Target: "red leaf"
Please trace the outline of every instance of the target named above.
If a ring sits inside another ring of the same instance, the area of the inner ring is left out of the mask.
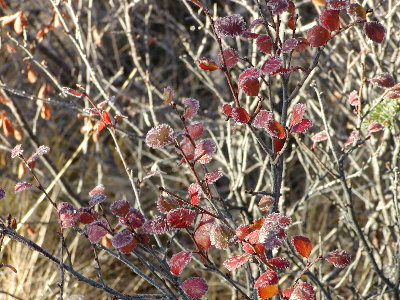
[[[87,225],[86,229],[90,242],[94,244],[99,242],[101,238],[107,234],[109,232],[105,229],[107,228],[110,229],[106,221],[102,220],[100,221],[96,221],[88,225]]]
[[[349,6],[349,0],[326,0],[327,5],[328,9],[336,10],[340,10],[345,9]]]
[[[85,93],[81,92],[78,91],[67,87],[64,87],[62,88],[63,92],[64,92],[72,96],[80,98],[81,97],[85,97],[86,95]]]
[[[273,205],[275,201],[273,197],[265,195],[260,200],[258,204],[258,206],[261,211],[268,212],[269,210]],[[279,149],[278,153],[280,151]]]
[[[272,112],[270,111],[265,110],[261,109],[254,119],[252,124],[253,124],[254,127],[259,128],[264,128],[267,126],[267,122],[271,120],[273,116]]]
[[[189,195],[191,204],[196,205],[198,205],[200,201],[200,193],[201,189],[198,183],[193,183],[189,185],[188,190]]]
[[[236,228],[235,233],[238,238],[244,240],[254,229],[249,226],[251,225],[240,225],[240,226]]]
[[[307,237],[301,236],[294,236],[291,241],[297,252],[302,256],[306,258],[308,258],[310,255],[313,247],[311,242]]]
[[[373,41],[377,43],[381,43],[384,39],[385,38],[386,30],[384,26],[381,23],[377,22],[366,22],[364,25],[364,30],[367,36]]]
[[[351,262],[351,255],[344,250],[337,249],[328,253],[325,257],[325,259],[336,267],[339,268],[344,268],[348,266]]]
[[[97,126],[96,130],[96,134],[99,134],[105,127],[106,129],[106,124],[102,121],[101,120]]]
[[[250,67],[252,68],[248,68],[242,72],[239,76],[238,81],[240,81],[244,78],[249,77],[259,78],[261,74],[261,70],[260,69],[255,67]]]
[[[199,277],[192,277],[188,279],[187,279],[183,282],[181,286],[185,293],[191,297],[194,298],[200,298],[205,295],[208,289],[208,286],[205,280]]]
[[[128,230],[126,229],[122,231],[114,235],[114,236],[112,239],[112,244],[114,248],[119,249],[126,246],[130,243],[131,243],[134,238],[132,233]]]
[[[358,107],[359,103],[359,101],[358,92],[354,90],[349,94],[349,96],[348,101],[351,106],[353,106]]]
[[[196,211],[190,209],[182,208],[178,208],[168,212],[167,216],[167,220],[168,224],[171,228],[185,228],[191,225],[191,224],[194,220],[197,214]]]
[[[278,280],[279,280],[277,273],[273,271],[269,270],[268,271],[264,273],[255,281],[254,288],[265,287],[265,286],[278,284]]]
[[[273,15],[276,15],[281,14],[288,9],[289,5],[288,0],[271,0],[267,2],[267,5],[270,9]]]
[[[184,102],[184,106],[185,110],[183,116],[184,118],[189,119],[190,119],[197,114],[198,111],[200,106],[199,105],[199,101],[195,99],[191,98],[186,98]]]
[[[63,202],[57,205],[57,210],[60,222],[62,228],[66,228],[70,227],[74,225],[78,222],[80,215],[74,208],[71,203]]]
[[[248,261],[251,256],[247,253],[241,255],[239,255],[226,259],[223,263],[224,266],[230,271],[232,271],[241,266],[246,262]]]
[[[193,3],[199,7],[199,8],[203,8],[203,6],[199,0],[187,0]]]
[[[327,131],[321,131],[317,133],[312,136],[311,139],[314,142],[318,142],[327,140],[328,136],[326,132]]]
[[[208,184],[213,183],[217,181],[217,180],[223,176],[222,172],[220,170],[216,170],[216,171],[210,173],[206,173],[204,177],[204,179]]]
[[[278,56],[270,56],[264,63],[262,67],[261,66],[261,70],[264,74],[273,73],[279,69],[281,67],[282,63],[282,59]]]
[[[157,148],[162,148],[171,143],[173,134],[173,130],[172,129],[169,125],[165,124],[161,124],[149,130],[146,136],[145,142],[148,147],[156,149]]]
[[[238,14],[234,14],[229,16],[217,18],[214,22],[216,33],[220,36],[226,36],[233,37],[241,35],[246,29],[246,24],[242,16]]]
[[[91,197],[95,195],[96,194],[103,194],[105,190],[104,185],[102,184],[100,184],[98,185],[89,192],[89,196]]]
[[[293,127],[293,126],[298,124],[303,120],[303,116],[306,109],[306,105],[301,103],[297,103],[299,104],[294,105],[292,113],[289,128]]]
[[[85,211],[85,209],[84,208],[80,208],[78,211],[79,215],[79,219],[78,221],[83,224],[89,224],[95,221],[94,214],[91,213],[91,211]]]
[[[266,34],[262,34],[258,36],[256,40],[256,44],[259,50],[266,54],[268,54],[272,52],[273,48],[273,42],[270,36]]]
[[[287,138],[282,139],[278,138],[274,138],[273,141],[274,148],[274,152],[275,156],[281,151],[285,143],[286,139]]]
[[[378,86],[382,88],[390,88],[394,86],[395,85],[395,81],[392,75],[388,73],[380,73],[370,80],[373,84]]]
[[[33,184],[25,182],[19,182],[15,185],[14,190],[14,192],[17,193],[27,189],[33,189],[37,187],[33,185]]]
[[[118,200],[114,202],[113,202],[110,207],[111,212],[116,216],[120,217],[124,217],[129,212],[130,206],[129,202],[126,200]]]
[[[202,225],[197,228],[194,234],[194,239],[196,242],[197,246],[198,246],[205,250],[209,249],[211,247],[210,230],[209,225],[207,224],[203,225]]]
[[[366,11],[360,4],[356,3],[351,3],[347,8],[347,13],[351,16],[357,19],[361,19],[365,20],[366,18]]]
[[[89,207],[92,207],[96,205],[105,201],[106,200],[106,196],[104,194],[96,193],[98,194],[94,194],[91,198],[90,196],[89,203]]]
[[[239,55],[236,50],[232,48],[228,48],[223,50],[222,55],[220,54],[219,53],[218,60],[220,65],[223,66],[224,64],[224,60],[222,59],[225,59],[226,68],[230,68],[236,65],[239,60]]]
[[[22,154],[24,150],[23,151],[22,146],[23,145],[19,144],[17,145],[12,149],[11,154],[11,158],[14,158],[18,156],[22,155]]]
[[[169,231],[170,229],[167,222],[167,217],[165,216],[159,216],[153,220],[149,221],[147,221],[143,224],[142,228],[145,233],[152,234],[158,234],[156,235],[162,234]]]
[[[220,68],[219,67],[213,60],[212,60],[208,58],[203,57],[198,59],[197,62],[199,66],[202,70],[210,71],[214,71]]]
[[[292,133],[302,133],[306,131],[313,126],[313,122],[312,121],[307,119],[303,119],[300,123],[292,127],[291,130]]]
[[[246,110],[246,109],[242,107],[232,108],[232,117],[235,122],[244,123],[246,123],[250,121],[250,116]]]
[[[197,144],[194,152],[195,160],[195,161],[200,163],[203,164],[209,163],[212,159],[212,154],[216,152],[216,144],[211,140],[207,139],[201,141]]]
[[[229,104],[224,104],[222,108],[222,112],[228,117],[231,116],[232,112],[232,106]]]
[[[247,76],[239,80],[238,85],[239,89],[243,90],[244,93],[248,96],[257,96],[259,92],[260,88],[260,83],[257,77]]]
[[[326,29],[330,31],[334,31],[339,29],[340,28],[340,24],[339,11],[337,10],[328,10],[330,9],[326,10],[320,15],[319,19],[322,26]]]
[[[384,129],[384,125],[377,122],[372,122],[368,127],[368,131],[369,133],[376,132],[380,131]]]
[[[172,273],[177,276],[180,276],[183,270],[187,265],[190,261],[192,257],[192,252],[188,251],[181,251],[181,252],[174,254],[171,258],[169,264],[170,269],[171,273]]]
[[[306,50],[309,45],[309,43],[306,38],[302,37],[298,37],[300,38],[297,38],[298,42],[297,47],[296,45],[295,51],[300,52],[302,52]]]
[[[123,225],[129,227],[134,230],[140,228],[145,223],[145,219],[144,217],[139,210],[132,208],[130,208],[127,214],[123,217],[121,217],[119,218],[119,222]]]
[[[291,294],[290,299],[295,300],[316,300],[316,294],[312,286],[307,283],[298,283],[293,290]]]
[[[285,128],[278,122],[274,120],[271,120],[267,122],[266,131],[273,137],[280,139],[284,139],[286,136]]]
[[[276,257],[268,260],[268,263],[275,267],[282,269],[285,269],[289,267],[290,266],[290,262],[286,259],[281,257]]]
[[[330,38],[331,37],[330,32],[320,25],[316,25],[307,31],[307,40],[311,46],[316,47],[324,46]]]
[[[282,45],[281,51],[285,53],[288,52],[292,51],[296,48],[298,44],[298,40],[295,38],[290,38],[286,40],[285,40],[283,44]]]
[[[180,203],[175,199],[170,197],[166,197],[162,195],[160,195],[157,201],[157,209],[162,213],[167,213],[172,210],[180,207]]]
[[[102,114],[101,119],[103,123],[107,126],[113,125],[112,118],[110,114],[106,111],[103,111]]]
[[[359,135],[359,131],[355,130],[351,132],[347,140],[346,141],[344,146],[346,147],[348,146],[358,139]]]

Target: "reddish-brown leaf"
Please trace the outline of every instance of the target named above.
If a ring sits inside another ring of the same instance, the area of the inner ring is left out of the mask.
[[[301,236],[294,236],[291,241],[292,244],[298,253],[302,256],[306,258],[308,258],[310,255],[313,247],[311,241],[307,237]]]
[[[248,261],[251,256],[250,254],[246,253],[243,254],[232,257],[231,257],[227,259],[223,262],[223,265],[230,271],[232,271],[241,266],[246,262]]]
[[[307,40],[311,46],[316,47],[324,46],[330,38],[331,37],[330,32],[320,25],[316,25],[307,31]]]
[[[181,251],[181,252],[174,254],[171,258],[169,262],[170,272],[177,276],[180,276],[183,270],[187,265],[190,261],[192,257],[192,252],[188,251]]]
[[[344,268],[348,266],[351,262],[351,255],[347,252],[344,250],[337,249],[328,253],[325,257],[325,259],[336,267],[339,268]]]
[[[255,281],[254,288],[264,287],[266,286],[273,285],[277,284],[279,279],[277,273],[273,271],[269,270],[264,273]]]
[[[380,23],[375,21],[376,22],[366,22],[364,25],[364,30],[369,39],[377,43],[381,43],[384,39],[385,38],[386,30],[384,26]]]

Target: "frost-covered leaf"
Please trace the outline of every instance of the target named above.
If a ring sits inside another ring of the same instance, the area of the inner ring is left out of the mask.
[[[187,119],[190,119],[197,114],[198,111],[200,106],[198,100],[191,98],[186,98],[184,102],[184,107],[185,111],[184,112],[183,117]]]
[[[232,110],[233,110],[231,105],[229,104],[224,104],[222,108],[223,115],[224,113],[227,117],[231,116],[232,112]]]
[[[196,183],[193,183],[189,185],[188,190],[189,195],[191,204],[196,205],[198,205],[200,202],[200,195],[201,189],[200,185]]]
[[[224,59],[227,68],[230,68],[236,65],[239,60],[239,56],[238,52],[235,49],[231,48],[227,48],[229,49],[224,49],[222,53],[223,55],[219,54],[218,59],[219,64],[222,66],[224,65]]]
[[[90,242],[94,244],[99,242],[101,238],[107,234],[110,229],[106,221],[102,220],[100,221],[96,221],[88,225],[87,224],[86,231]]]
[[[265,287],[263,286],[273,285],[277,284],[279,279],[277,273],[273,271],[269,270],[264,273],[255,281],[254,288]]]
[[[315,134],[311,137],[311,140],[316,143],[317,142],[319,142],[327,140],[328,136],[326,131],[324,130],[322,131],[321,131]]]
[[[216,152],[216,145],[214,141],[209,139],[204,139],[206,140],[201,140],[196,146],[194,151],[195,161],[200,162],[198,163],[204,164],[209,163],[212,159],[212,154]]]
[[[157,148],[162,148],[172,142],[173,132],[172,128],[169,125],[165,124],[161,124],[149,130],[146,136],[145,142],[148,147],[156,149]]]
[[[258,295],[260,299],[267,299],[271,298],[279,293],[279,290],[277,285],[270,285],[268,286],[260,287],[257,289]]]
[[[268,54],[272,52],[273,48],[273,43],[272,39],[269,35],[265,34],[262,34],[258,36],[256,40],[256,44],[259,50],[266,54]]]
[[[105,189],[103,184],[100,184],[98,185],[89,192],[89,197],[93,197],[96,194],[104,194]]]
[[[176,209],[169,211],[167,215],[167,219],[168,225],[172,228],[185,228],[191,225],[195,218],[197,214],[197,212],[193,210],[184,208],[176,208]]]
[[[301,103],[297,103],[299,104],[294,105],[290,121],[290,125],[289,126],[290,128],[298,124],[303,120],[303,116],[306,109],[306,105]]]
[[[259,200],[258,206],[261,211],[268,212],[270,208],[274,205],[275,201],[273,197],[266,195]]]
[[[384,125],[380,123],[376,122],[371,122],[373,123],[370,123],[368,127],[368,131],[369,133],[376,132],[380,131],[384,129]]]
[[[60,222],[62,228],[66,228],[70,227],[74,225],[78,222],[80,215],[77,210],[75,210],[71,203],[63,202],[57,205],[57,210]]]
[[[369,80],[374,84],[382,88],[390,88],[394,86],[395,85],[395,81],[393,77],[390,73],[381,73]]]
[[[14,192],[17,193],[27,189],[34,189],[37,187],[33,185],[33,184],[25,182],[20,182],[16,183],[16,184],[14,188]]]
[[[340,10],[345,9],[349,6],[349,0],[326,0],[326,2],[328,9],[336,10]]]
[[[288,268],[290,266],[290,262],[286,259],[281,257],[275,257],[270,259],[269,258],[268,263],[271,265],[277,268],[284,269]]]
[[[281,14],[288,9],[289,5],[288,0],[269,0],[267,3],[267,5],[271,11],[273,15],[276,15]]]
[[[18,156],[22,155],[22,154],[24,150],[23,151],[22,146],[23,145],[19,144],[17,145],[12,149],[11,154],[11,158],[14,158]]]
[[[219,67],[213,60],[209,58],[203,57],[204,58],[199,58],[197,61],[198,66],[203,70],[210,71],[214,71],[218,69],[219,69]]]
[[[296,48],[298,44],[298,40],[295,38],[290,38],[286,40],[285,40],[282,45],[281,51],[285,53],[292,51]]]
[[[344,250],[337,249],[328,253],[325,257],[325,259],[336,267],[339,268],[344,268],[348,266],[351,262],[351,255],[347,252]]]
[[[347,8],[347,13],[351,16],[357,19],[361,19],[365,20],[366,18],[366,11],[360,4],[356,3],[351,3]]]
[[[125,217],[128,212],[129,212],[130,206],[129,202],[126,200],[117,200],[110,205],[110,209],[112,213],[116,216],[121,217]]]
[[[95,193],[97,194],[92,194],[94,195],[90,197],[89,202],[89,207],[92,207],[105,201],[106,200],[106,196],[105,195],[100,193]]]
[[[353,130],[350,134],[347,140],[346,141],[344,146],[346,147],[353,143],[354,141],[358,140],[359,135],[359,131],[357,130]]]
[[[185,292],[187,295],[193,298],[200,298],[205,295],[208,289],[208,286],[205,280],[199,277],[192,277],[187,279],[182,283],[181,287]]]
[[[271,111],[268,111],[263,109],[259,111],[259,112],[254,119],[252,123],[254,127],[259,128],[265,128],[267,125],[268,121],[272,119],[273,115]]]
[[[241,266],[246,262],[248,261],[251,256],[247,253],[246,253],[232,257],[229,258],[224,261],[223,264],[229,271],[232,271]]]
[[[265,128],[268,134],[269,134],[273,137],[280,139],[284,139],[286,136],[285,128],[278,122],[274,120],[269,120],[271,121],[268,121],[266,126]]]
[[[226,36],[233,37],[241,35],[246,29],[246,24],[242,16],[238,14],[218,18],[214,21],[216,33],[220,36]]]
[[[310,255],[313,247],[311,241],[307,237],[301,236],[294,236],[291,241],[292,244],[297,252],[297,253],[306,258],[308,258]]]
[[[303,119],[301,122],[295,125],[291,128],[291,132],[294,133],[303,133],[313,126],[313,122],[312,121],[307,119]]]
[[[340,28],[340,24],[339,11],[337,10],[328,10],[330,9],[323,11],[319,18],[320,22],[321,25],[326,29],[330,31],[334,31],[339,29]]]
[[[260,83],[258,78],[250,76],[248,76],[241,79],[238,84],[239,89],[243,90],[244,93],[248,96],[258,96],[261,84]]]
[[[119,222],[123,225],[131,228],[132,229],[137,229],[141,227],[144,224],[145,220],[144,216],[142,214],[139,210],[132,208],[130,208],[128,212],[125,216],[119,218]]]
[[[130,243],[131,243],[134,238],[133,233],[126,229],[122,231],[114,235],[114,236],[112,239],[112,244],[114,248],[119,249],[123,247],[124,247]]]
[[[261,68],[261,71],[265,74],[272,73],[276,71],[281,67],[282,63],[282,59],[278,56],[270,56],[264,63]]]
[[[198,246],[205,250],[209,249],[211,247],[210,230],[208,224],[203,224],[205,225],[200,225],[196,230],[194,234],[194,239],[196,242],[197,246]]]
[[[81,97],[85,97],[86,95],[85,93],[75,90],[71,88],[65,87],[62,88],[62,89],[65,93],[74,97],[80,98]]]
[[[206,173],[204,177],[204,180],[209,184],[216,182],[219,179],[223,176],[222,172],[220,170],[216,170],[210,173]]]
[[[188,126],[187,125],[187,130],[189,134],[192,139],[195,139],[201,136],[203,132],[203,122],[199,122],[197,123],[192,124]]]
[[[364,25],[364,30],[369,39],[377,43],[381,43],[385,38],[386,30],[384,26],[380,23],[376,21],[374,22],[366,22]]]
[[[246,123],[249,122],[250,118],[250,116],[245,108],[241,107],[237,107],[232,109],[232,119],[236,122],[242,123]]]
[[[310,44],[309,43],[306,38],[302,37],[298,37],[300,38],[297,38],[298,42],[297,47],[296,45],[295,51],[300,52],[301,52],[305,51]]]
[[[234,243],[235,239],[235,234],[227,225],[223,224],[214,224],[214,225],[211,230],[210,236],[211,242],[212,245],[219,249],[225,249],[232,245]]]
[[[298,283],[294,288],[289,299],[290,300],[316,300],[316,294],[313,287],[310,284],[306,283]]]
[[[167,223],[167,217],[163,215],[164,216],[159,216],[153,220],[146,221],[143,225],[142,228],[145,233],[150,234],[157,234],[157,235],[165,233],[171,230]]]
[[[183,270],[187,265],[190,261],[193,253],[190,251],[181,251],[181,252],[174,254],[171,258],[169,262],[170,272],[177,276],[180,276]]]
[[[307,31],[307,40],[311,46],[316,47],[324,46],[330,38],[331,36],[330,32],[320,25],[315,25]]]
[[[358,92],[354,90],[349,94],[349,96],[348,101],[351,106],[353,106],[358,107],[359,103],[359,101]]]

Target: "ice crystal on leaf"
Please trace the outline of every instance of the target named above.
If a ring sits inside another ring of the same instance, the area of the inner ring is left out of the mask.
[[[348,266],[351,262],[351,255],[347,252],[344,250],[337,249],[328,253],[325,257],[325,259],[336,267],[339,268],[344,268]]]
[[[170,272],[177,276],[180,276],[183,270],[187,265],[190,261],[192,257],[192,252],[188,251],[181,251],[181,252],[174,254],[171,258],[169,262]]]
[[[172,142],[173,135],[173,131],[171,127],[169,125],[165,124],[161,124],[154,127],[148,131],[147,136],[146,134],[145,142],[148,147],[156,149],[157,148],[162,148]]]
[[[233,37],[241,35],[246,29],[246,24],[242,16],[238,14],[234,14],[229,16],[217,18],[214,22],[216,31],[219,36],[224,36]]]
[[[186,294],[193,298],[200,298],[205,295],[208,289],[208,286],[206,282],[203,278],[197,277],[193,277],[188,279],[187,279],[183,282],[181,286],[183,290],[184,290]]]

